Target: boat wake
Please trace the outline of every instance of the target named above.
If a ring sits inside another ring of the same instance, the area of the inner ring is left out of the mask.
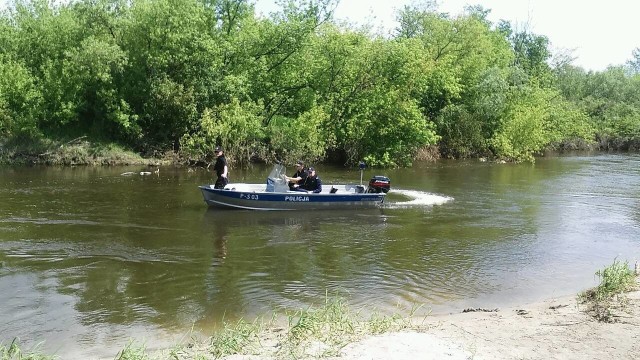
[[[421,191],[397,189],[391,189],[388,194],[388,198],[384,205],[385,208],[396,208],[413,207],[428,206],[441,205],[450,201],[454,200],[453,198],[436,194]]]

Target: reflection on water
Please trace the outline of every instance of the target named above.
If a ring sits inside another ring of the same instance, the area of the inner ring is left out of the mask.
[[[207,210],[196,186],[213,181],[210,173],[167,168],[152,176],[121,176],[125,171],[140,172],[139,168],[0,168],[0,333],[5,344],[17,335],[29,345],[45,340],[44,348],[57,353],[66,359],[113,357],[131,338],[144,338],[150,348],[167,341],[171,343],[192,328],[206,332],[218,328],[222,319],[249,318],[284,309],[296,309],[323,302],[327,294],[342,294],[353,307],[374,306],[385,313],[422,303],[438,312],[455,311],[463,307],[499,307],[548,297],[575,293],[594,283],[593,273],[617,257],[640,258],[640,173],[640,157],[632,154],[539,159],[535,164],[491,164],[472,162],[419,163],[411,169],[385,171],[394,185],[382,208],[362,211],[318,211],[264,212]],[[234,170],[234,179],[244,182],[261,182],[266,168],[257,167],[247,170]],[[340,183],[359,174],[329,167],[323,170],[324,183]]]

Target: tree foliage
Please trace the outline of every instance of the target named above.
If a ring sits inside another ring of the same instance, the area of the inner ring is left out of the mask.
[[[42,100],[42,96],[35,84],[34,79],[22,63],[0,56],[0,135],[7,137],[24,137],[29,138],[38,136],[40,132],[38,128],[39,109],[41,108]]]
[[[558,71],[558,82],[561,94],[586,116],[601,147],[607,149],[640,149],[640,74],[631,73],[621,66],[609,68],[602,72],[587,72],[578,68],[567,66]]]
[[[196,129],[193,133],[183,135],[180,141],[189,155],[195,160],[205,161],[212,156],[216,144],[222,146],[230,162],[241,161],[249,161],[256,153],[260,153],[261,147],[261,141],[264,136],[259,115],[260,109],[256,104],[249,102],[242,103],[234,98],[230,103],[222,104],[210,109],[205,109]]]
[[[405,8],[398,12],[399,26],[391,37],[382,37],[332,21],[335,0],[289,0],[281,2],[280,10],[266,16],[257,14],[250,0],[83,0],[52,2],[45,0],[14,0],[0,18],[0,136],[6,139],[25,137],[73,138],[80,136],[121,144],[144,154],[175,151],[192,161],[211,161],[214,146],[223,145],[230,161],[241,164],[256,160],[292,162],[300,158],[309,161],[331,160],[353,165],[362,159],[375,166],[408,166],[421,148],[435,145],[448,157],[491,156],[519,161],[531,160],[544,149],[591,143],[596,138],[602,147],[637,148],[640,141],[640,83],[637,48],[627,65],[589,73],[566,62],[553,67],[548,37],[513,28],[510,23],[493,24],[486,18],[491,11],[476,5],[455,16],[438,12],[435,1]]]

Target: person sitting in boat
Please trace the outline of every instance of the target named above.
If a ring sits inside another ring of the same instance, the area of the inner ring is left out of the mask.
[[[301,183],[302,185],[307,177],[307,171],[304,167],[304,161],[297,161],[295,165],[296,165],[296,171],[291,178],[285,175],[285,180],[288,181],[289,188],[294,191],[299,187]]]
[[[301,184],[297,191],[320,193],[322,190],[322,183],[321,179],[317,175],[315,170],[313,167],[309,167],[307,176],[303,184]]]

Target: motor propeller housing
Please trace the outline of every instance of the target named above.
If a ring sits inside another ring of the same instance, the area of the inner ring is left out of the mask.
[[[371,178],[368,185],[367,192],[370,193],[388,193],[391,187],[391,183],[389,178],[385,176],[376,175]]]

